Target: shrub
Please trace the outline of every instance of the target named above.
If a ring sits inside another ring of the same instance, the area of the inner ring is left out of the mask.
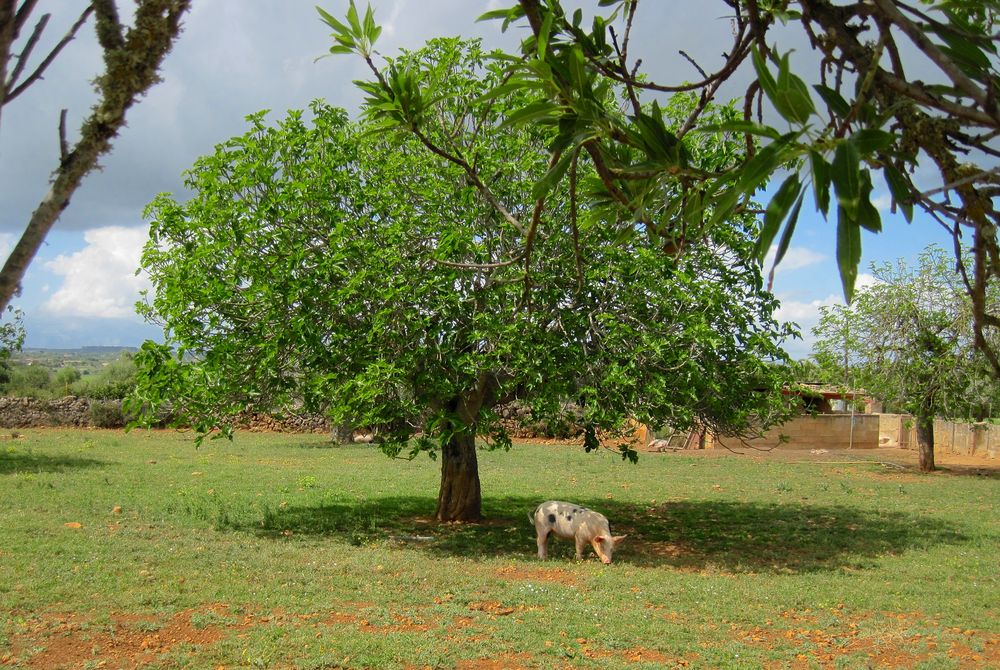
[[[81,379],[81,375],[80,371],[72,367],[62,367],[57,370],[52,381],[54,390],[63,395],[70,395],[70,387]]]
[[[90,409],[91,422],[94,427],[103,428],[120,428],[125,426],[126,422],[120,401],[112,400],[102,401],[96,400],[91,402]]]
[[[51,399],[54,395],[51,383],[51,372],[42,365],[16,365],[11,368],[10,381],[5,392],[10,396],[29,397],[43,399]]]
[[[76,382],[72,387],[73,394],[97,400],[120,400],[126,397],[135,387],[136,368],[131,354],[123,353],[119,358],[98,372]]]

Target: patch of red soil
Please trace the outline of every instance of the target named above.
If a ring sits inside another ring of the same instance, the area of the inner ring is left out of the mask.
[[[504,579],[549,582],[559,583],[568,586],[576,586],[577,580],[574,574],[563,568],[526,568],[512,565],[499,568],[496,572],[497,576]]]
[[[388,625],[375,625],[366,620],[362,619],[359,623],[359,629],[365,632],[372,633],[398,633],[426,632],[430,630],[431,626],[424,622],[414,619],[410,617],[396,614],[393,617],[396,623]]]
[[[48,670],[55,668],[80,668],[92,662],[107,670],[142,667],[156,662],[158,657],[181,645],[203,646],[217,643],[224,634],[220,625],[197,625],[193,619],[198,615],[212,614],[222,617],[228,612],[224,605],[215,605],[197,610],[187,610],[176,613],[165,622],[159,624],[151,618],[132,615],[112,615],[109,623],[94,623],[85,615],[72,614],[68,615],[50,614],[35,618],[26,635],[13,638],[15,654],[9,662],[20,659],[27,667]],[[30,651],[40,647],[41,651],[27,656]]]
[[[526,670],[535,666],[531,661],[531,655],[524,653],[519,654],[502,654],[497,656],[472,660],[461,661],[455,666],[457,670]]]
[[[583,645],[581,651],[582,655],[588,658],[597,660],[602,659],[614,659],[618,662],[641,663],[655,663],[665,668],[668,664],[675,667],[681,662],[676,659],[671,659],[661,652],[643,647],[637,647],[624,650],[612,650],[590,647],[589,642],[577,640]],[[687,665],[687,660],[682,663]]]
[[[507,606],[497,601],[471,602],[468,609],[494,616],[506,616],[516,612],[517,608]]]
[[[866,613],[850,616],[841,609],[831,610],[836,622],[820,629],[817,615],[810,611],[786,611],[781,615],[785,622],[746,629],[734,627],[735,636],[745,644],[763,648],[792,647],[795,656],[769,667],[800,669],[815,668],[832,669],[842,666],[847,657],[856,659],[863,657],[868,667],[904,669],[941,660],[944,653],[956,667],[971,670],[984,667],[1000,667],[1000,635],[984,631],[948,629],[938,634],[927,635],[911,632],[917,627],[927,628],[927,619],[919,613]],[[862,624],[877,617],[881,620],[878,635],[866,634]]]

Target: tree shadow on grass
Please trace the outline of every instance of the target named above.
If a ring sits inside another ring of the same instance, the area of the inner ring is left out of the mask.
[[[93,467],[102,467],[107,465],[104,461],[65,455],[48,455],[19,450],[13,451],[6,451],[0,450],[0,475],[6,475],[20,473],[61,472],[71,469]]]
[[[614,534],[629,534],[615,555],[615,562],[644,566],[671,566],[681,569],[735,572],[810,572],[869,567],[878,557],[941,544],[962,544],[969,538],[941,521],[900,513],[890,513],[846,507],[723,501],[684,501],[652,507],[608,500],[579,500],[580,504],[603,511],[611,520]],[[484,522],[442,525],[432,521],[435,499],[420,497],[386,497],[355,503],[347,501],[313,507],[290,507],[269,513],[252,528],[242,529],[273,537],[324,536],[358,545],[383,540],[433,554],[471,558],[510,557],[530,558],[536,554],[535,533],[528,516],[539,500],[514,497],[484,500]],[[549,541],[549,557],[558,560],[573,559],[574,543],[554,538]]]

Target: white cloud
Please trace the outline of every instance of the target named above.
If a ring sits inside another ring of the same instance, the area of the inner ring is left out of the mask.
[[[855,283],[855,291],[856,293],[864,289],[877,284],[881,282],[869,273],[862,273],[857,276]]]
[[[881,213],[889,212],[892,205],[892,198],[891,194],[883,193],[872,199],[872,205]]]
[[[144,275],[136,276],[135,271],[139,264],[142,248],[148,238],[147,229],[110,226],[88,230],[84,235],[86,248],[69,255],[60,255],[45,264],[50,271],[65,278],[62,284],[43,305],[46,311],[63,316],[137,319],[134,308],[140,292],[151,285]]]
[[[781,306],[775,313],[776,318],[782,321],[794,321],[804,328],[806,323],[815,324],[819,319],[820,308],[843,304],[843,300],[839,295],[831,294],[824,298],[811,300],[807,302],[791,300],[781,300]]]
[[[789,246],[781,262],[775,270],[775,274],[800,269],[821,263],[826,260],[826,256],[820,253],[804,247]],[[776,255],[777,249],[777,245],[772,245],[765,258],[764,265],[765,271],[769,271],[773,265]]]
[[[776,297],[781,301],[781,305],[775,313],[775,318],[781,321],[796,323],[799,327],[802,339],[785,342],[785,348],[791,357],[796,359],[808,357],[812,350],[812,346],[816,339],[811,330],[820,321],[820,308],[844,304],[842,297],[838,294],[830,294],[824,298],[807,301],[801,301],[783,298],[780,294]]]

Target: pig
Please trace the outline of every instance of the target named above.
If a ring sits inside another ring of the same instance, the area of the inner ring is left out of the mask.
[[[550,532],[564,539],[574,539],[576,546],[576,559],[581,560],[587,543],[591,544],[598,556],[604,564],[611,564],[614,548],[627,536],[612,536],[607,518],[601,514],[572,503],[559,501],[547,501],[538,506],[529,518],[535,526],[537,536],[538,558],[544,560],[547,556],[547,542]]]

